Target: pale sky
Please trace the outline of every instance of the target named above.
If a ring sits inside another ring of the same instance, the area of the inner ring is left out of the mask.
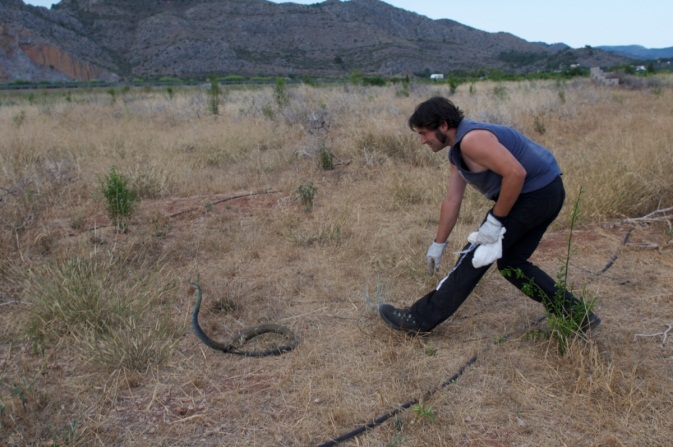
[[[542,0],[466,0],[457,2],[437,0],[383,0],[388,4],[435,19],[447,18],[483,31],[493,32],[506,31],[530,42],[564,43],[574,48],[607,45],[641,45],[648,48],[665,48],[673,46],[673,0],[667,0]],[[28,4],[49,7],[58,1],[52,0],[23,0]],[[308,4],[321,3],[317,0],[295,0],[291,3]],[[269,0],[275,3],[290,3],[284,0]]]

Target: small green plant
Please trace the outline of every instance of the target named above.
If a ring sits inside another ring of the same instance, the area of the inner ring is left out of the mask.
[[[356,72],[351,73],[349,77],[349,80],[352,85],[362,85],[362,81],[364,76],[362,72],[358,71],[354,71]]]
[[[507,337],[505,336],[497,336],[495,342],[497,344],[502,344],[506,342],[507,341]]]
[[[110,95],[112,104],[113,104],[116,102],[117,94],[116,90],[112,87],[107,90],[107,93]]]
[[[70,226],[73,230],[79,230],[83,229],[86,222],[86,218],[83,216],[77,216],[71,221]]]
[[[11,387],[11,396],[20,402],[24,412],[31,406],[35,405],[38,406],[42,404],[43,395],[36,389],[35,385],[42,376],[48,365],[47,358],[44,356],[35,373],[32,377],[24,376],[20,377],[21,383],[12,382]],[[10,387],[10,383],[2,380],[0,384],[5,384]]]
[[[277,105],[279,109],[283,109],[288,105],[290,100],[286,85],[285,78],[279,77],[275,79],[274,96]]]
[[[475,95],[476,93],[476,87],[474,83],[471,83],[469,89],[469,94],[471,95]]]
[[[404,444],[404,439],[401,433],[397,432],[395,433],[394,433],[392,437],[385,445],[385,447],[402,447]]]
[[[13,120],[17,127],[21,127],[21,125],[25,122],[26,116],[26,115],[25,111],[21,110],[19,113],[13,116]]]
[[[316,245],[326,246],[327,245],[339,245],[341,242],[346,218],[342,216],[334,220],[326,220],[312,229],[293,229],[289,228],[283,231],[285,238],[289,241],[298,246],[305,247]]]
[[[208,103],[210,112],[214,115],[219,115],[219,107],[221,91],[220,86],[219,80],[216,78],[212,78],[210,81],[210,87],[207,92],[209,100]]]
[[[75,445],[75,441],[77,436],[77,430],[80,423],[79,419],[76,418],[68,423],[66,426],[59,430],[56,428],[51,426],[51,424],[47,424],[47,429],[51,434],[51,445],[55,447],[66,446],[70,446]]]
[[[383,281],[379,275],[376,280],[376,284],[374,289],[373,294],[370,295],[369,286],[368,284],[364,295],[364,300],[366,308],[372,312],[378,314],[378,305],[381,304],[386,303],[387,300],[386,297],[388,294],[386,287]]]
[[[548,339],[550,334],[548,333],[550,332],[543,330],[545,329],[533,329],[535,330],[530,330],[525,333],[524,335],[524,339],[527,340],[534,342],[537,342],[544,339]]]
[[[509,96],[507,89],[504,85],[496,85],[493,89],[493,93],[496,98],[502,101],[508,100]]]
[[[325,147],[321,147],[319,154],[320,167],[324,170],[334,170],[334,157],[331,151]]]
[[[543,136],[546,132],[546,127],[542,118],[538,115],[536,115],[534,121],[534,128],[537,133]]]
[[[432,406],[427,406],[427,407],[420,403],[418,403],[412,407],[417,416],[420,421],[426,419],[431,422],[435,422],[434,421],[436,417],[434,410]]]
[[[38,355],[43,358],[45,357],[45,346],[44,337],[40,335],[34,335],[30,338],[32,338],[32,349],[33,355]]]
[[[453,76],[450,76],[448,81],[450,90],[450,94],[455,94],[459,85],[459,83],[458,79]]]
[[[299,186],[297,192],[299,197],[307,212],[311,212],[313,208],[314,200],[318,190],[310,180],[308,182]]]
[[[174,90],[173,88],[169,86],[166,90],[169,100],[173,100],[174,98]]]
[[[270,104],[264,104],[261,108],[262,115],[266,118],[270,120],[274,120],[276,116],[276,112],[274,110],[272,105]]]
[[[560,100],[562,104],[565,104],[566,100],[566,97],[565,90],[559,90],[558,95]]]
[[[128,230],[128,222],[135,208],[138,198],[136,191],[129,188],[127,177],[117,171],[114,165],[105,177],[101,181],[100,190],[106,201],[106,208],[110,219],[120,232]]]
[[[425,354],[428,356],[436,356],[437,352],[437,350],[436,348],[428,347],[425,350]]]
[[[408,97],[410,94],[410,79],[408,75],[406,75],[404,79],[401,82],[401,88],[397,93],[398,96]]]
[[[14,383],[12,387],[11,396],[18,398],[21,403],[25,412],[28,400],[27,393],[31,392],[20,385],[21,384]]]

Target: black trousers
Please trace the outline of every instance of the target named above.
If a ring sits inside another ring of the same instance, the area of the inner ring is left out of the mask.
[[[525,288],[531,298],[544,304],[547,310],[554,313],[565,310],[569,311],[577,300],[570,292],[557,293],[557,282],[529,260],[550,224],[554,221],[560,212],[565,198],[565,191],[560,175],[548,185],[536,191],[521,194],[507,217],[506,230],[503,240],[503,257],[497,261],[498,270],[512,272],[504,277],[522,291]],[[421,325],[423,331],[429,331],[453,315],[466,299],[486,272],[490,266],[478,268],[473,267],[472,262],[475,248],[468,244],[464,249],[456,264],[449,274],[441,280],[437,287],[414,303],[411,308],[411,313]]]

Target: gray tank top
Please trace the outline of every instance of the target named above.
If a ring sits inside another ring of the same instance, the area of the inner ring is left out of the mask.
[[[553,154],[548,150],[514,129],[500,125],[479,122],[463,119],[458,126],[454,145],[450,148],[448,156],[451,163],[456,166],[458,171],[465,181],[477,189],[488,199],[495,200],[499,194],[502,180],[501,176],[492,171],[488,170],[478,173],[470,172],[461,157],[460,144],[464,136],[472,130],[486,130],[494,134],[500,143],[513,154],[516,159],[524,168],[527,174],[523,186],[522,193],[535,191],[549,184],[561,174],[560,168]]]

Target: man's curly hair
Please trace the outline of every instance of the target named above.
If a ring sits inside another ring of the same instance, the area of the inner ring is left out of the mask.
[[[462,110],[456,106],[449,100],[443,97],[438,96],[429,99],[419,104],[409,119],[409,127],[415,131],[419,128],[424,128],[430,130],[435,130],[439,128],[442,123],[446,122],[449,128],[457,128],[464,117]]]

